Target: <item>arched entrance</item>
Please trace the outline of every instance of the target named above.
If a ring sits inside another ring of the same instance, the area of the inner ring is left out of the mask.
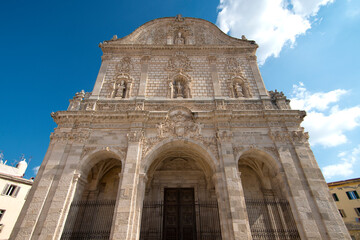
[[[142,215],[140,239],[145,240],[155,239],[172,240],[182,240],[221,239],[221,235],[220,224],[216,193],[212,178],[213,171],[205,159],[203,155],[194,149],[196,147],[177,142],[169,144],[159,150],[147,171],[148,180],[146,187]]]
[[[86,179],[81,179],[79,183],[69,211],[61,239],[63,240],[88,239],[109,239],[111,230],[115,205],[117,196],[117,192],[120,180],[119,175],[122,170],[122,165],[120,160],[112,158],[99,161],[88,171]]]
[[[238,164],[242,184],[243,188],[251,233],[254,240],[267,239],[300,239],[290,206],[287,200],[278,166],[275,165],[271,158],[262,152],[254,150],[244,153],[240,158]]]

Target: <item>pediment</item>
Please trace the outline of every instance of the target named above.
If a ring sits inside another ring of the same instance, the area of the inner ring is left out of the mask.
[[[169,17],[156,19],[144,24],[127,36],[119,39],[114,38],[111,40],[103,42],[104,44],[125,45],[152,45],[167,46],[176,45],[195,46],[212,45],[216,46],[221,45],[234,45],[257,48],[256,42],[245,39],[239,39],[231,37],[224,33],[215,25],[203,19],[191,18],[178,16],[176,17]]]

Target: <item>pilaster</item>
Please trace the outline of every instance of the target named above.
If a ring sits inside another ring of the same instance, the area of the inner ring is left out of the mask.
[[[309,187],[313,200],[316,205],[319,215],[318,223],[322,224],[326,230],[327,235],[329,239],[351,239],[351,238],[341,217],[334,202],[332,197],[329,192],[329,189],[324,179],[319,167],[311,150],[308,144],[304,143],[305,144],[295,144],[294,147],[296,155]]]
[[[265,85],[260,73],[260,72],[256,59],[257,59],[255,55],[251,56],[248,56],[248,60],[253,74],[255,79],[256,84],[261,98],[263,96],[268,96],[267,91],[265,87]]]
[[[230,211],[229,217],[231,218],[232,228],[231,230],[232,234],[229,239],[247,239],[251,240],[252,239],[250,227],[247,214],[245,199],[243,190],[240,178],[239,178],[237,165],[233,153],[231,132],[227,130],[219,130],[217,135],[220,148],[220,152],[225,180],[226,190],[228,198],[228,202]]]
[[[105,75],[110,62],[110,58],[107,56],[103,56],[102,59],[102,61],[98,75],[93,89],[92,94],[90,98],[93,99],[98,99],[100,94],[100,91],[103,85],[105,79]]]
[[[208,59],[210,67],[211,76],[214,90],[214,97],[217,98],[221,97],[220,82],[219,84],[218,73],[216,63],[216,57],[214,56],[209,56]]]
[[[136,211],[137,205],[139,174],[139,170],[141,159],[141,153],[143,134],[142,130],[135,130],[129,132],[128,137],[128,147],[126,160],[124,164],[123,172],[123,176],[118,193],[116,208],[114,214],[114,221],[113,229],[111,235],[111,239],[120,239],[127,240],[136,239],[132,236],[133,234],[133,229],[140,226],[132,226],[138,224],[138,222],[135,222],[136,216]]]

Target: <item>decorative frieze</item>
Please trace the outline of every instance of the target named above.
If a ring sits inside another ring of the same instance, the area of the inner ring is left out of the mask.
[[[51,133],[50,138],[51,142],[72,143],[83,143],[87,141],[90,135],[91,134],[87,131],[82,131],[84,132],[55,132]]]

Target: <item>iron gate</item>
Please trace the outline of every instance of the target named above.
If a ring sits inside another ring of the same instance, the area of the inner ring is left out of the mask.
[[[217,202],[198,202],[194,204],[196,219],[196,234],[197,240],[222,240],[221,233],[219,215]],[[161,201],[157,202],[144,202],[143,206],[140,237],[140,240],[163,240],[164,207],[164,202]]]
[[[112,224],[113,216],[115,205],[115,200],[104,200],[100,201],[79,201],[73,202],[70,208],[66,223],[62,235],[61,240],[105,240],[110,238],[110,233]]]
[[[289,204],[286,200],[270,200],[246,199],[246,204],[250,227],[253,239],[255,240],[268,239],[272,240],[273,239],[300,239],[296,225],[294,220],[292,214]]]

